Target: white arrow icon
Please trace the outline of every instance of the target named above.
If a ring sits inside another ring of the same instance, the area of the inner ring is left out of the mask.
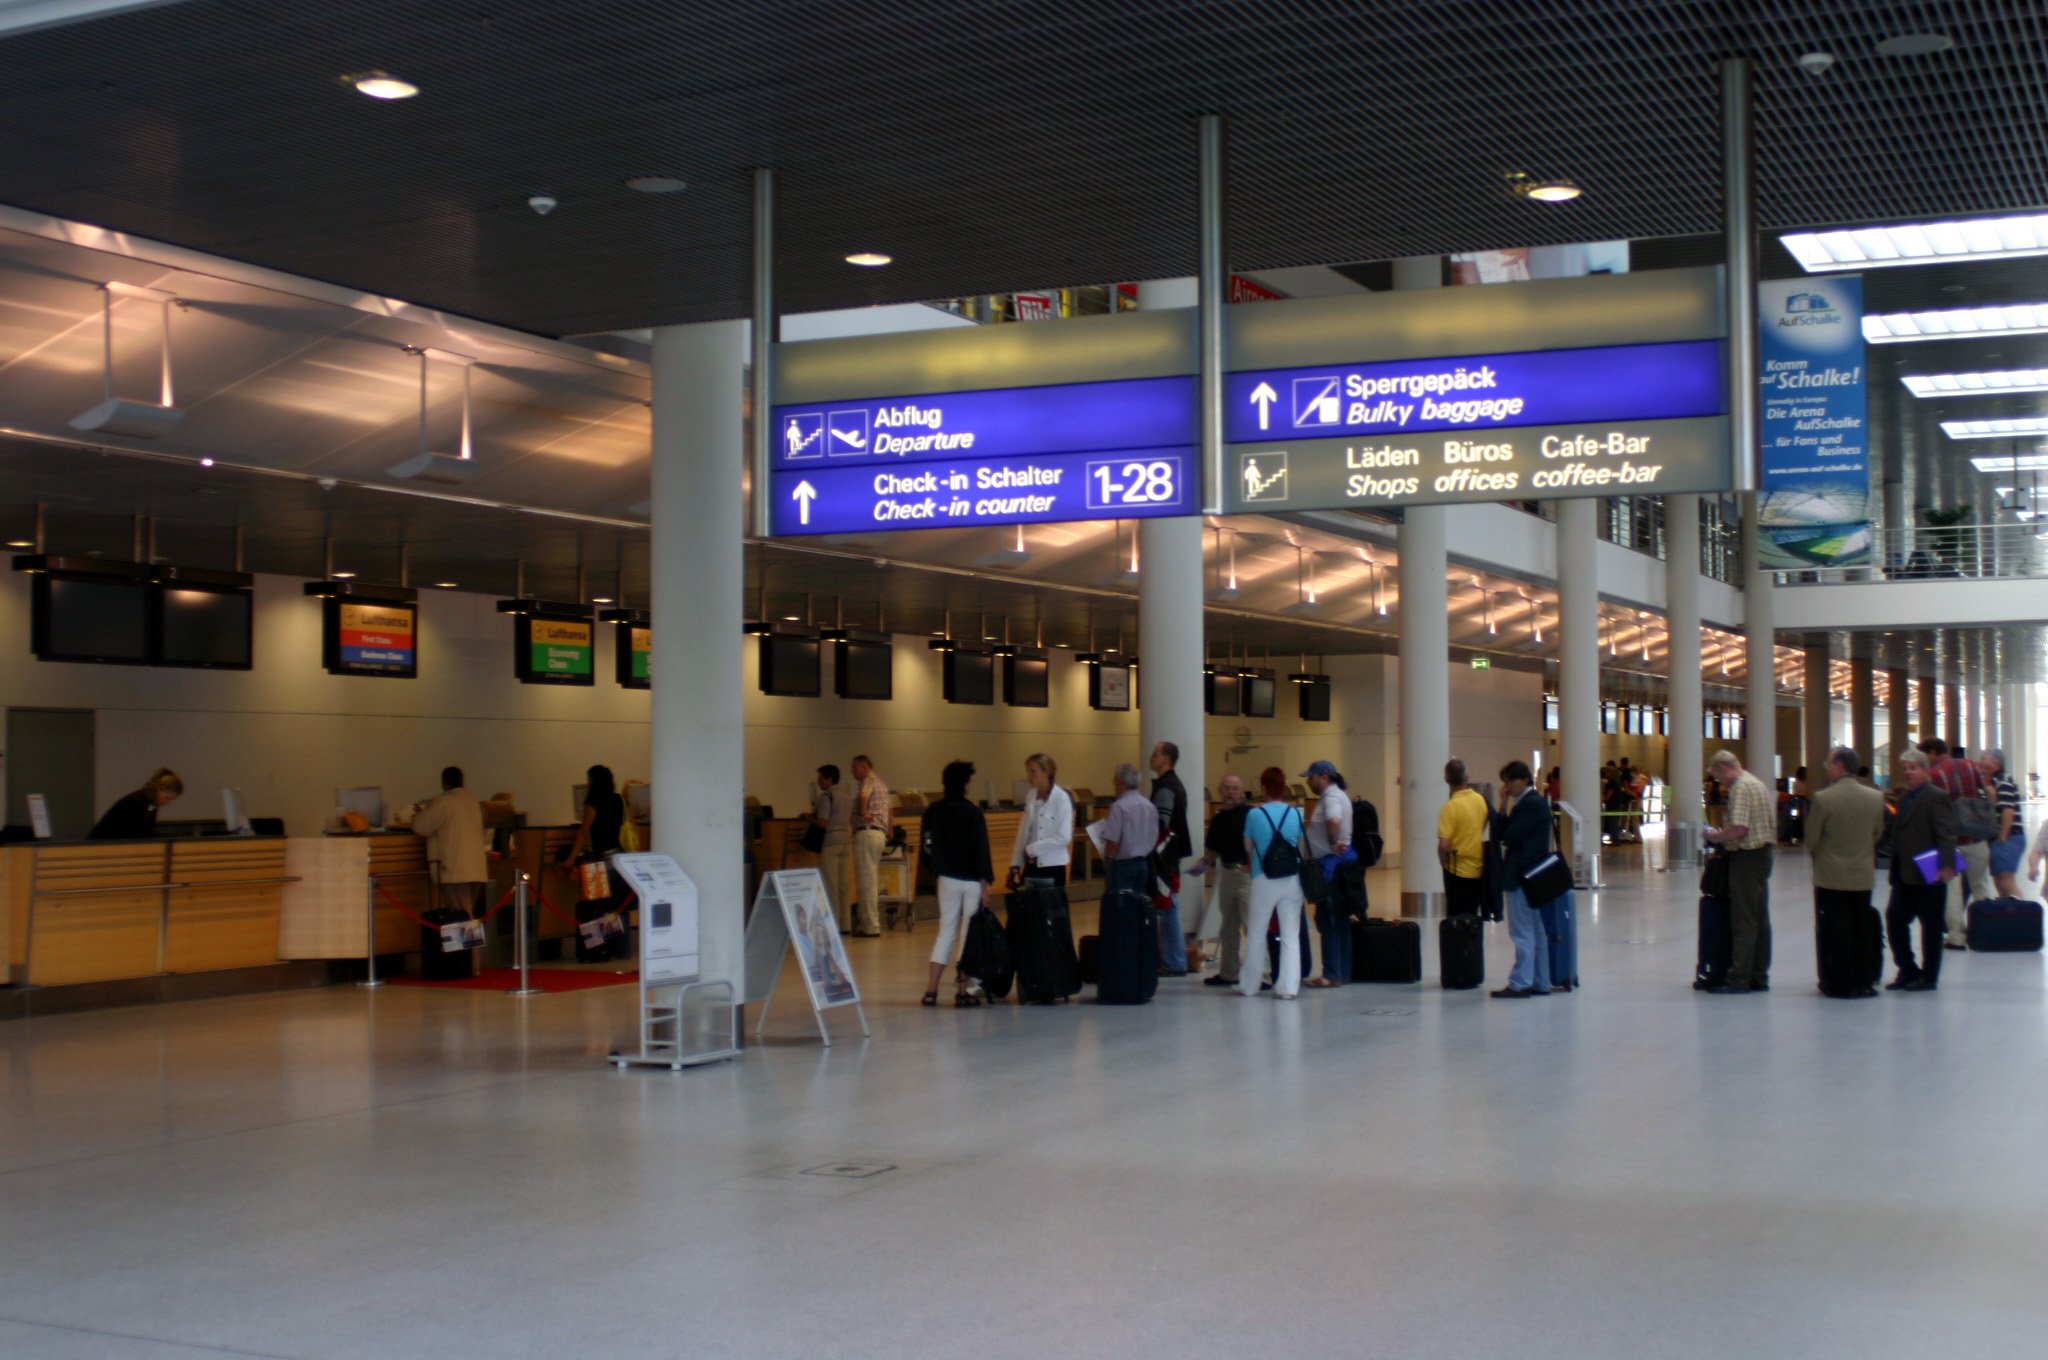
[[[809,526],[811,504],[817,494],[816,489],[807,480],[798,482],[792,493],[799,506],[800,526]]]
[[[1262,432],[1269,428],[1269,417],[1271,404],[1277,399],[1277,392],[1267,383],[1262,381],[1250,395],[1250,399],[1259,409],[1259,427]]]

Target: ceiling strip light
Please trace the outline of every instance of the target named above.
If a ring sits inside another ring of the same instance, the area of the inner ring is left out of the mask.
[[[2007,438],[2048,434],[2048,417],[2027,417],[2021,418],[1942,421],[1940,426],[1948,437],[1954,439]]]
[[[2021,303],[1986,307],[1864,315],[1863,328],[1866,340],[1872,343],[1892,343],[1922,340],[2013,335],[2048,331],[2048,304]]]
[[[2022,471],[2048,471],[2048,450],[2033,453],[1998,456],[1986,455],[1972,457],[1971,462],[1978,472],[1991,474]]]
[[[2048,391],[2048,369],[2036,369],[1917,375],[1906,375],[1900,380],[1914,396],[1924,399],[1960,396],[1991,395]]]
[[[2048,216],[2030,216],[1846,229],[1814,233],[1793,233],[1780,237],[1785,249],[1810,273],[1947,262],[1960,259],[1978,260],[2048,255]]]

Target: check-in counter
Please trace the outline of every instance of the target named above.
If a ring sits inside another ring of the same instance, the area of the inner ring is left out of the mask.
[[[418,950],[419,928],[400,908],[420,914],[432,903],[432,887],[423,840],[406,830],[353,835],[290,838],[286,842],[286,871],[295,881],[287,885],[277,940],[277,957],[289,960],[364,958],[374,937],[376,954],[394,954]]]
[[[17,985],[54,986],[263,966],[277,962],[282,901],[290,879],[286,840],[274,837],[222,837],[146,841],[19,844],[0,847],[0,923],[7,941],[7,980]]]
[[[755,860],[758,871],[816,866],[819,856],[801,848],[801,838],[809,822],[805,817],[764,821],[755,848]],[[984,811],[996,883],[1002,884],[1023,812],[1016,809],[997,809]],[[919,884],[921,864],[921,813],[897,813],[893,823],[905,831],[907,872],[910,883]],[[842,901],[852,901],[856,894],[855,868],[849,855]]]

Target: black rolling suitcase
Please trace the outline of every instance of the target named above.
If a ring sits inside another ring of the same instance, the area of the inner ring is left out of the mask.
[[[466,912],[454,908],[436,907],[421,913],[420,919],[427,924],[421,927],[421,950],[420,977],[424,980],[438,981],[467,979],[476,975],[477,948],[459,945],[451,949],[441,927],[448,925],[471,923],[473,918]]]
[[[1883,938],[1879,915],[1874,906],[1833,907],[1816,904],[1815,926],[1816,951],[1819,989],[1826,996],[1844,999],[1876,996],[1883,966]]]
[[[1048,1004],[1069,998],[1080,989],[1080,970],[1072,933],[1069,905],[1064,889],[1053,884],[1028,884],[1006,897],[1008,939],[1015,972],[1019,1004]]]
[[[1131,1005],[1147,1003],[1157,991],[1160,957],[1156,916],[1148,896],[1126,890],[1106,896],[1101,903],[1101,921],[1097,947],[1098,973],[1096,1001],[1100,1004]]]
[[[1077,978],[1082,985],[1093,986],[1100,982],[1100,935],[1085,935],[1077,941]]]
[[[1352,980],[1361,982],[1418,983],[1422,975],[1421,927],[1415,921],[1370,918],[1353,922]]]
[[[1704,893],[1700,898],[1698,912],[1698,943],[1696,973],[1693,985],[1696,990],[1703,990],[1724,984],[1731,966],[1733,948],[1730,906],[1728,899]]]
[[[1967,907],[1966,941],[1970,950],[1979,952],[2038,951],[2043,948],[2043,909],[2041,903],[2020,899],[1980,899]]]
[[[1478,915],[1447,916],[1439,925],[1440,973],[1442,986],[1446,989],[1469,989],[1478,987],[1483,983],[1485,974],[1483,925]]]

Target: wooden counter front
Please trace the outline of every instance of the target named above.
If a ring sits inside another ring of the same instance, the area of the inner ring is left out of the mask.
[[[50,986],[267,965],[277,960],[278,915],[286,874],[285,842],[279,838],[218,838],[9,846],[0,851],[0,899],[5,901],[8,979],[17,984]]]
[[[276,938],[277,957],[286,960],[364,958],[368,947],[366,913],[371,910],[372,882],[413,912],[423,912],[431,903],[431,882],[426,872],[425,841],[407,831],[356,836],[292,838],[286,841],[286,874],[299,880],[286,886]],[[417,951],[420,927],[380,894],[375,896],[375,941],[378,954]]]

